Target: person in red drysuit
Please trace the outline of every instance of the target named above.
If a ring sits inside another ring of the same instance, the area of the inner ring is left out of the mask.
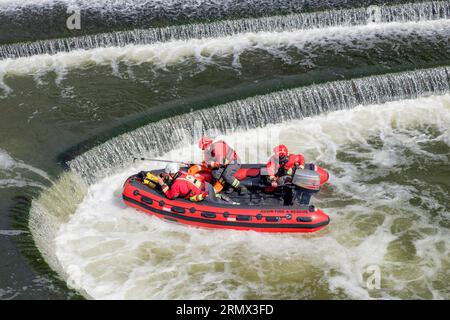
[[[167,179],[171,182],[170,188],[164,180],[165,179],[159,178],[158,182],[161,186],[162,190],[168,199],[183,198],[189,199],[190,201],[195,202],[206,200],[217,202],[221,202],[214,189],[211,184],[197,177],[192,176],[185,172],[179,171],[179,166],[175,163],[171,163],[166,166],[165,170]]]
[[[221,140],[215,142],[210,138],[205,136],[200,139],[198,147],[204,151],[203,158],[203,163],[212,169],[212,175],[216,182],[214,186],[215,191],[219,193],[225,184],[226,183],[233,188],[229,191],[238,190],[241,195],[247,193],[247,188],[241,184],[239,180],[235,178],[236,172],[240,169],[241,165],[240,161],[235,150],[229,146],[226,142]]]
[[[267,164],[267,168],[269,177],[269,182],[271,182],[272,186],[276,187],[280,184],[284,184],[284,177],[291,177],[296,169],[299,168],[304,169],[305,161],[303,155],[299,154],[290,154],[286,146],[284,145],[279,145],[273,149],[274,154],[269,160]]]

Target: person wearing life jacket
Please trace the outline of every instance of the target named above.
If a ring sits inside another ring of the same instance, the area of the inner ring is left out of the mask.
[[[210,138],[205,136],[200,139],[199,144],[200,149],[204,151],[203,158],[203,163],[212,169],[212,175],[215,180],[214,188],[216,192],[220,192],[226,184],[232,187],[228,190],[233,191],[235,188],[241,195],[247,193],[247,188],[241,184],[239,180],[234,177],[240,168],[241,164],[236,151],[229,146],[226,142],[221,140],[215,142]]]
[[[279,145],[273,149],[274,155],[272,155],[267,164],[267,168],[269,177],[269,181],[273,187],[277,187],[280,184],[284,183],[286,177],[291,177],[296,169],[299,168],[304,169],[305,161],[303,155],[299,154],[290,154],[286,146],[284,145]]]
[[[216,194],[215,190],[211,184],[207,182],[179,170],[179,165],[176,163],[171,163],[166,166],[165,170],[166,176],[165,175],[166,181],[162,178],[158,178],[158,182],[167,199],[181,198],[185,198],[193,202],[197,202],[205,200],[216,202],[221,202],[220,198]],[[167,186],[170,181],[171,187]]]

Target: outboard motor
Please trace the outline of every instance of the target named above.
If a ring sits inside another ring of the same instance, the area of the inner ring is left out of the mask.
[[[315,191],[319,191],[320,189],[320,177],[319,173],[315,172],[316,171],[306,169],[302,170],[301,169],[297,169],[293,177],[292,183],[297,186],[304,189]]]
[[[285,205],[287,201],[292,205],[295,198],[299,203],[301,205],[309,205],[312,194],[319,192],[320,188],[320,174],[313,170],[305,169],[297,169],[292,179],[292,185],[296,187],[291,189],[292,193],[291,197],[285,199]]]

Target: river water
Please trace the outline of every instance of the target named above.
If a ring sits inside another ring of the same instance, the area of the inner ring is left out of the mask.
[[[274,299],[351,298],[450,299],[449,193],[450,189],[450,3],[446,1],[425,2],[335,1],[291,1],[282,6],[275,1],[186,1],[181,7],[177,1],[27,1],[1,0],[0,5],[0,141],[0,299],[216,299]],[[246,232],[197,229],[171,224],[126,208],[119,197],[124,179],[135,171],[158,167],[155,163],[133,162],[133,155],[192,160],[199,156],[195,141],[206,129],[232,143],[246,162],[266,162],[273,145],[280,142],[331,171],[331,181],[313,201],[332,218],[329,227],[313,235],[271,235]],[[58,23],[58,19],[73,7],[80,8],[86,29],[69,31]],[[368,288],[367,281],[372,267],[380,269],[381,281],[379,288]],[[50,31],[30,26],[32,16],[34,25],[47,26],[46,18],[56,25]]]

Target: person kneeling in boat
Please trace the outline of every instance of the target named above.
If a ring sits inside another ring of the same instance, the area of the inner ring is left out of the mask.
[[[196,202],[206,200],[216,202],[222,202],[220,198],[216,194],[213,186],[209,183],[179,170],[179,165],[175,163],[171,163],[166,166],[165,170],[167,182],[164,178],[159,178],[158,182],[167,198],[172,199],[179,198],[179,197],[188,199],[193,202]],[[170,181],[171,187],[167,186]]]
[[[203,164],[212,169],[212,176],[215,180],[214,189],[219,193],[227,183],[230,188],[225,192],[236,190],[242,195],[248,192],[247,188],[241,184],[239,180],[235,178],[236,172],[240,169],[241,165],[240,161],[235,150],[230,147],[226,142],[221,140],[213,143],[212,139],[205,136],[200,139],[199,144],[199,148],[203,150]]]
[[[272,187],[277,187],[278,185],[282,185],[290,180],[296,169],[299,168],[304,169],[305,163],[304,156],[300,154],[290,154],[286,146],[284,145],[279,145],[273,149],[274,155],[272,155],[267,164],[267,168],[269,176],[268,178],[270,183],[271,183]]]

